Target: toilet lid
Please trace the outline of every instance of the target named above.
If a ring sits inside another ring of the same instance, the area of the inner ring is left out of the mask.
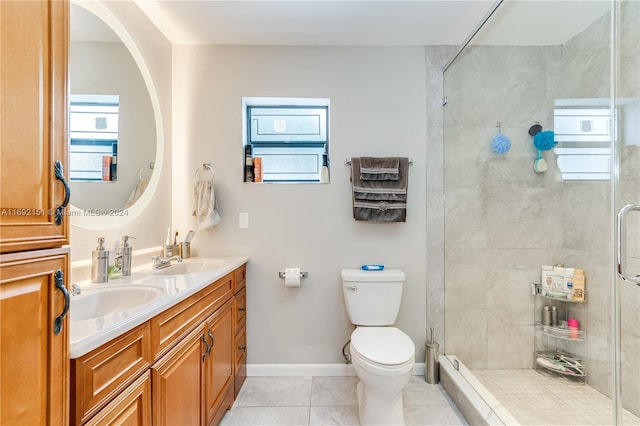
[[[415,346],[411,338],[400,330],[394,327],[357,327],[351,335],[351,344],[356,351],[364,357],[376,363],[384,365],[395,365],[404,364],[415,356]]]

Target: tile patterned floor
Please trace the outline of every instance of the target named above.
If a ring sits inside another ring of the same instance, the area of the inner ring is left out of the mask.
[[[248,377],[245,382],[232,409],[227,412],[221,422],[222,426],[249,425],[253,426],[262,425],[359,425],[356,397],[356,386],[358,379],[354,377]],[[423,377],[413,375],[403,394],[406,425],[466,425],[465,420],[441,386],[427,384]]]
[[[587,385],[581,385],[571,384],[533,370],[522,369],[520,370],[473,370],[474,375],[509,412],[521,425],[543,425],[547,426],[558,425],[566,426],[573,425],[579,426],[586,425],[612,425],[612,404],[609,398]],[[640,418],[625,410],[623,417],[623,425],[640,425]]]

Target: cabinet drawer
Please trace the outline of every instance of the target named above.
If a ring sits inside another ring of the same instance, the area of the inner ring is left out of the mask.
[[[72,424],[80,424],[92,416],[131,383],[144,371],[150,366],[152,360],[149,322],[142,325],[130,331],[97,349],[80,358],[72,360],[71,366],[72,396],[75,406],[71,410]]]
[[[235,294],[246,286],[246,264],[244,264],[238,268],[234,271],[234,284],[233,293]]]
[[[234,326],[234,334],[237,334],[240,329],[246,324],[246,288],[241,289],[234,297],[233,322]]]
[[[144,374],[128,387],[110,403],[101,410],[85,424],[88,426],[101,425],[131,425],[142,426],[151,425],[151,383],[150,372],[147,370]]]
[[[233,273],[230,273],[199,292],[153,318],[151,322],[152,349],[154,356],[154,360],[157,360],[181,339],[184,337],[208,316],[232,297],[232,291]]]

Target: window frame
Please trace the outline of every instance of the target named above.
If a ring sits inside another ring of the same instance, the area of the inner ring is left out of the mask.
[[[252,147],[252,157],[262,157],[263,178],[260,182],[273,183],[320,183],[323,163],[323,155],[327,154],[327,166],[329,161],[330,135],[330,102],[328,98],[292,98],[270,97],[242,97],[243,131],[242,151],[244,171],[244,157],[247,144]],[[319,129],[318,135],[305,139],[299,135],[292,137],[285,135],[281,138],[274,137],[273,140],[252,140],[252,110],[265,109],[282,110],[286,109],[315,110],[324,109],[324,123],[320,117],[320,124],[323,128]],[[309,159],[310,155],[315,157],[315,161]]]

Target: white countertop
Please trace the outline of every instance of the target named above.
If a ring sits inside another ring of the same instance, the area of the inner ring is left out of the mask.
[[[160,275],[152,273],[148,264],[134,269],[131,276],[120,278],[101,284],[93,284],[87,281],[76,283],[82,288],[81,296],[71,296],[70,325],[70,355],[72,359],[80,357],[141,324],[197,292],[247,262],[247,257],[215,257],[225,261],[224,265],[210,270],[180,275]],[[105,288],[117,288],[126,286],[148,287],[157,291],[160,295],[152,301],[140,307],[134,307],[102,316],[81,321],[73,321],[74,298],[93,293]],[[185,260],[185,262],[203,260],[197,258]]]

